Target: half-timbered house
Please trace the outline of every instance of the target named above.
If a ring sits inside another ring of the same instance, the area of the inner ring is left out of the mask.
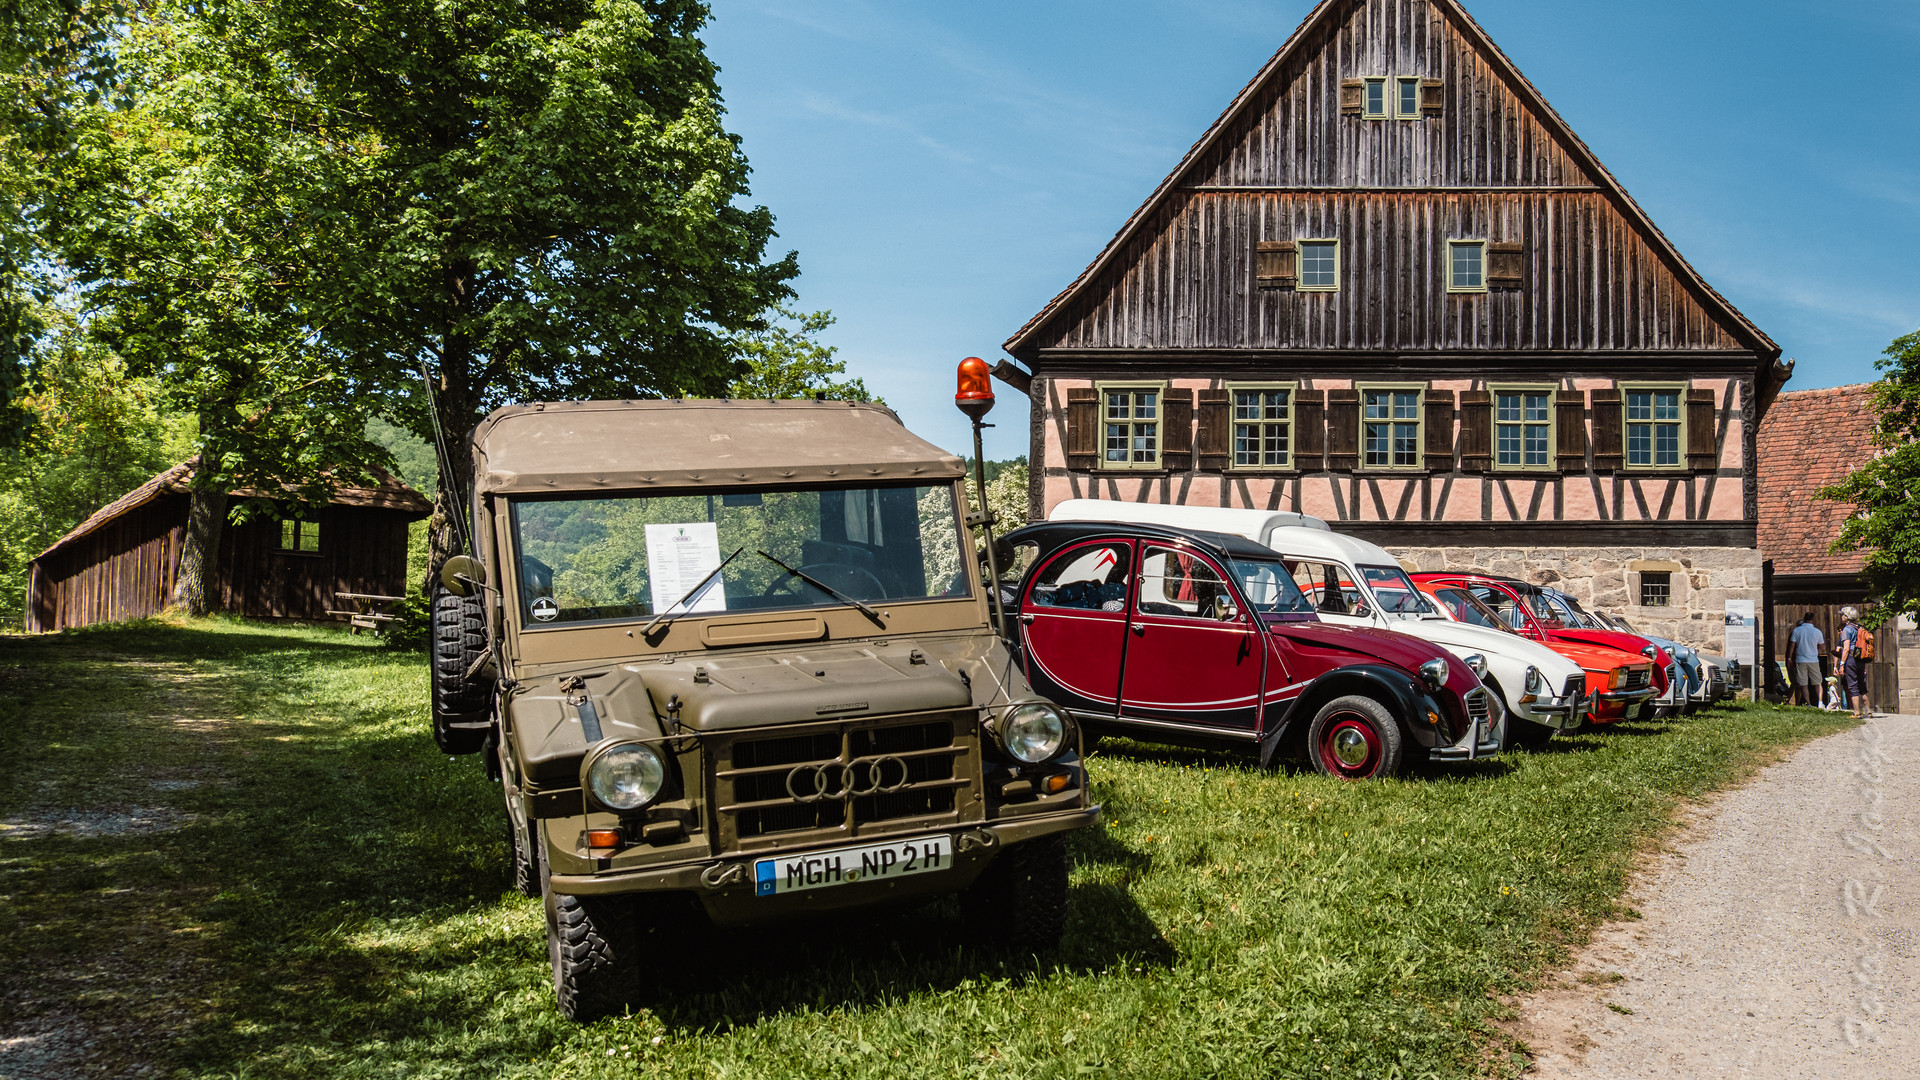
[[[1324,0],[1087,268],[1004,346],[1027,370],[1003,363],[1002,374],[1032,397],[1032,514],[1074,496],[1297,510],[1384,545],[1422,569],[1475,568],[1546,581],[1670,636],[1719,648],[1726,598],[1761,599],[1752,442],[1758,418],[1791,370],[1772,341],[1701,278],[1579,138],[1455,0]]]
[[[341,594],[400,596],[406,592],[408,523],[427,517],[433,508],[420,493],[382,472],[373,487],[339,487],[327,505],[278,515],[256,515],[225,528],[212,575],[215,607],[234,614],[267,619],[324,619],[347,603]],[[190,488],[196,462],[189,461],[164,472],[97,512],[34,559],[28,566],[26,629],[46,631],[153,616],[170,603],[185,542]],[[260,491],[233,491],[235,498],[259,498]]]

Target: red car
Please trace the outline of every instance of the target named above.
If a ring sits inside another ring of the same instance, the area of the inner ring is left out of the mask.
[[[1482,574],[1442,572],[1412,574],[1419,586],[1458,586],[1466,588],[1495,611],[1516,630],[1538,641],[1599,646],[1646,658],[1653,665],[1651,674],[1656,695],[1642,703],[1625,704],[1620,698],[1600,700],[1607,708],[1596,715],[1597,720],[1651,717],[1658,705],[1677,695],[1684,702],[1684,682],[1679,679],[1677,662],[1666,650],[1639,635],[1582,627],[1565,619],[1553,607],[1546,590],[1525,581]]]
[[[1118,733],[1164,742],[1258,749],[1263,766],[1283,752],[1302,755],[1328,775],[1351,779],[1392,775],[1414,761],[1469,759],[1498,752],[1503,714],[1470,665],[1428,642],[1384,629],[1323,625],[1287,564],[1272,550],[1239,537],[1147,525],[1104,522],[1057,522],[1031,526],[1009,533],[1004,543],[1032,559],[1014,597],[1017,654],[1036,690],[1072,712],[1091,733]]]

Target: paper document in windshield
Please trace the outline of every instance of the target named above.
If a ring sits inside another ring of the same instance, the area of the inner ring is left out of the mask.
[[[649,524],[645,527],[653,612],[663,614],[721,563],[716,524],[708,521],[680,524]],[[697,595],[690,597],[670,613],[726,611],[723,575],[716,575]]]

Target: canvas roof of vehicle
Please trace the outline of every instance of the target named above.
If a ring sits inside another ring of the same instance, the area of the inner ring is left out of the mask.
[[[538,403],[501,408],[482,421],[472,435],[477,483],[480,493],[543,494],[570,491],[644,491],[686,487],[838,483],[850,486],[889,481],[916,481],[935,486],[965,476],[964,461],[909,432],[889,408],[867,403],[784,400],[677,399],[673,400]]]
[[[1234,534],[1264,545],[1275,530],[1292,527],[1325,531],[1330,528],[1324,520],[1305,514],[1240,508],[1191,506],[1157,503],[1135,503],[1098,499],[1070,499],[1057,504],[1048,514],[1047,521],[1117,521],[1164,525],[1197,531]]]

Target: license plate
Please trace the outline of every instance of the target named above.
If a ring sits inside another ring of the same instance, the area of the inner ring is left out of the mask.
[[[941,835],[893,842],[804,853],[761,860],[755,863],[756,896],[770,896],[874,880],[886,880],[947,869],[952,865],[952,837]]]

